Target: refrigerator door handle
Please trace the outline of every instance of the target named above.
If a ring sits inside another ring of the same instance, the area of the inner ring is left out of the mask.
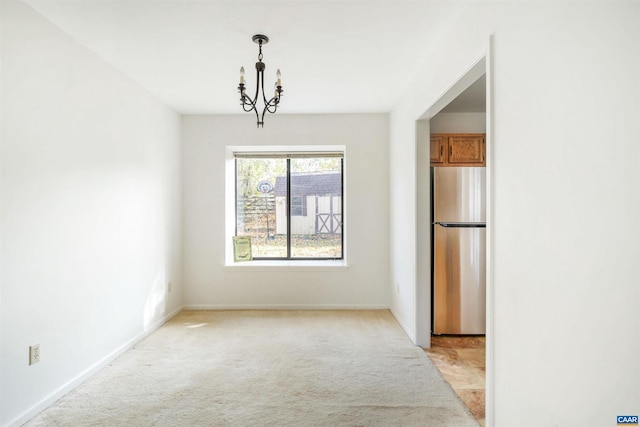
[[[460,228],[486,228],[486,224],[484,223],[466,223],[444,222],[436,222],[433,224],[439,225],[443,227]]]

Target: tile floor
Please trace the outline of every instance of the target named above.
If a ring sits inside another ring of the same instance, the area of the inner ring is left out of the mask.
[[[481,425],[485,426],[485,336],[434,336],[431,341],[432,347],[424,350],[442,374]]]

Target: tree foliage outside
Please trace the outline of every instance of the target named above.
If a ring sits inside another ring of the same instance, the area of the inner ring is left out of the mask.
[[[287,160],[282,158],[272,159],[257,158],[253,159],[249,158],[239,158],[236,163],[237,171],[237,186],[239,194],[243,196],[256,195],[261,194],[257,188],[259,182],[264,181],[268,181],[274,186],[277,176],[286,176],[287,170]],[[302,173],[341,172],[341,158],[319,158],[299,158],[291,159],[291,174]]]

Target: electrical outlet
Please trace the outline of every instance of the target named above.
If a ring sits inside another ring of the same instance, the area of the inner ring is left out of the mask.
[[[40,351],[39,344],[29,346],[29,365],[32,365],[40,361]]]

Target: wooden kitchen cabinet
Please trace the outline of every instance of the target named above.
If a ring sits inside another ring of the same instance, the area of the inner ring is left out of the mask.
[[[430,151],[431,165],[436,164],[440,165],[446,161],[445,151],[448,150],[448,145],[446,136],[442,135],[431,135],[431,144]]]
[[[431,134],[431,166],[486,166],[486,153],[485,134]]]

